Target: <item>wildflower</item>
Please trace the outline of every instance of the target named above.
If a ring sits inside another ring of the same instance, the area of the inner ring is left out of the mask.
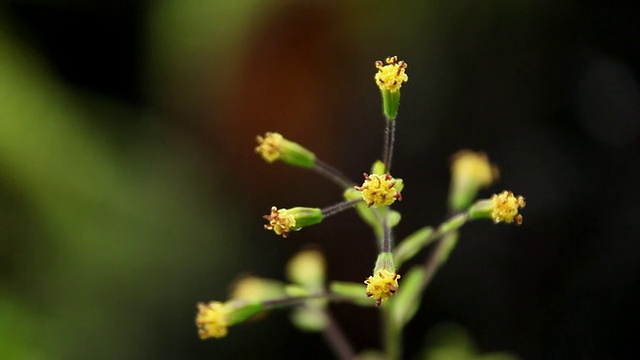
[[[315,164],[315,154],[300,145],[285,138],[280,134],[276,132],[267,132],[264,137],[262,136],[257,136],[256,139],[259,144],[255,149],[256,153],[258,153],[269,163],[279,160],[292,165],[307,168],[312,168]]]
[[[209,302],[208,304],[202,303],[197,303],[198,311],[197,316],[195,321],[198,328],[198,332],[201,339],[216,338],[221,338],[227,336],[229,323],[228,316],[228,311],[223,303],[219,302]]]
[[[392,204],[397,200],[401,200],[402,198],[401,193],[396,188],[400,181],[394,179],[391,175],[387,174],[382,175],[374,174],[369,175],[365,173],[364,176],[365,180],[361,186],[356,186],[355,189],[361,192],[362,199],[366,202],[369,207],[387,206]]]
[[[389,91],[392,93],[398,92],[403,84],[401,83],[408,81],[408,77],[405,72],[407,65],[404,61],[399,61],[397,56],[387,57],[385,61],[387,65],[383,65],[383,61],[376,61],[375,65],[378,70],[375,76],[376,83],[382,91]]]
[[[399,274],[383,269],[377,271],[364,282],[367,284],[366,291],[366,296],[376,299],[376,306],[380,306],[383,300],[388,299],[395,294],[398,289],[398,280],[400,276]]]
[[[318,208],[297,207],[289,209],[284,208],[278,209],[274,206],[272,206],[270,215],[262,216],[270,222],[264,225],[265,229],[274,231],[278,235],[282,235],[285,239],[291,231],[299,230],[300,228],[321,222],[323,218],[322,210]]]
[[[317,290],[321,289],[324,285],[326,273],[326,265],[324,257],[320,251],[312,249],[308,249],[300,252],[290,259],[287,265],[287,277],[293,282],[304,286],[310,289]]]
[[[522,217],[518,212],[519,209],[525,207],[526,203],[524,198],[521,196],[516,196],[510,191],[505,191],[499,194],[495,194],[492,196],[493,210],[492,209],[491,217],[495,223],[503,222],[508,223],[516,222],[519,226],[522,222]]]
[[[473,200],[477,195],[479,188],[489,186],[499,176],[498,168],[491,164],[485,153],[479,152],[475,152],[468,150],[462,150],[453,155],[451,164],[452,182],[449,197],[449,205],[453,210],[460,211],[464,210]]]
[[[407,65],[404,61],[398,61],[397,56],[387,57],[385,66],[382,61],[378,61],[374,64],[378,70],[374,77],[377,84],[381,91],[383,107],[383,113],[389,122],[396,119],[400,102],[400,88],[402,87],[402,83],[408,81],[408,77],[405,72]]]

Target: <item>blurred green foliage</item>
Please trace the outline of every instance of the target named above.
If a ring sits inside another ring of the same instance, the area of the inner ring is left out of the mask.
[[[234,225],[233,208],[219,191],[220,185],[193,147],[152,115],[138,112],[114,101],[80,93],[61,82],[38,56],[0,27],[0,194],[0,259],[4,262],[0,276],[0,359],[70,358],[103,359],[159,357],[165,351],[150,339],[166,336],[175,339],[186,333],[196,338],[193,322],[195,301],[212,297],[211,292],[225,289],[208,285],[229,280],[233,275],[224,269],[235,256],[231,245],[240,233]],[[92,125],[91,118],[124,117],[131,133],[124,148],[107,129]]]

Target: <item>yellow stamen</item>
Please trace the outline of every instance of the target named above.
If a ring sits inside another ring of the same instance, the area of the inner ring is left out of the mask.
[[[203,303],[197,303],[198,313],[195,321],[198,328],[198,332],[201,339],[216,338],[221,338],[227,335],[228,329],[227,311],[223,303],[219,302],[211,302],[207,304]]]
[[[383,269],[368,278],[364,283],[367,284],[366,291],[366,296],[376,299],[376,306],[380,306],[383,300],[388,299],[395,294],[399,287],[398,282],[400,275],[394,273]]]
[[[271,214],[263,217],[268,220],[269,224],[264,225],[265,229],[269,230],[273,230],[276,234],[281,235],[285,238],[288,236],[292,228],[296,227],[296,221],[294,215],[290,214],[287,209],[277,209],[274,205],[271,209]]]
[[[518,212],[519,209],[525,207],[526,203],[524,198],[521,196],[516,196],[511,192],[506,190],[499,194],[492,195],[493,209],[491,216],[495,223],[503,222],[507,223],[511,223],[515,221],[518,225],[522,224],[523,218]]]
[[[259,136],[255,137],[259,144],[254,150],[261,155],[267,162],[271,163],[279,159],[282,150],[282,146],[284,138],[281,134],[273,132],[266,132],[265,137]]]
[[[396,182],[392,176],[388,174],[380,175],[375,174],[369,175],[365,173],[364,176],[365,180],[361,186],[355,186],[356,190],[360,191],[363,199],[369,207],[386,206],[393,204],[397,200],[401,200],[402,198],[401,193],[395,189]]]
[[[398,61],[397,56],[387,57],[385,61],[387,65],[383,65],[383,61],[376,61],[375,65],[378,70],[375,76],[375,80],[380,89],[384,91],[386,90],[394,93],[400,90],[402,83],[408,81],[408,77],[405,72],[407,65],[404,61]]]

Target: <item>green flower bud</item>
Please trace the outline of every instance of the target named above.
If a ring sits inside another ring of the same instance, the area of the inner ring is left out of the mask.
[[[273,132],[267,132],[264,137],[260,136],[257,136],[257,140],[259,144],[255,149],[267,162],[271,163],[277,160],[279,160],[291,165],[306,168],[313,168],[315,164],[315,154],[297,143],[285,139],[281,134]]]

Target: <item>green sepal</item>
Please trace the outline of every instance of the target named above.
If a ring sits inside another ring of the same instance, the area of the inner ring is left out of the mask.
[[[432,243],[435,237],[431,237],[433,231],[432,227],[427,226],[416,231],[399,243],[394,252],[396,266],[399,267],[406,261],[410,259],[425,247]]]
[[[383,103],[383,113],[388,120],[389,121],[393,121],[397,117],[400,100],[400,91],[392,92],[388,90],[381,90],[381,92]]]
[[[476,202],[470,207],[468,212],[471,219],[490,219],[494,208],[493,200],[489,199],[484,199]]]
[[[329,286],[331,293],[345,297],[347,301],[360,306],[364,306],[371,307],[376,304],[370,298],[366,296],[366,287],[363,283],[359,283],[336,281],[332,281]]]
[[[393,255],[391,252],[381,252],[378,256],[376,262],[373,272],[374,274],[381,270],[385,270],[395,274],[396,268]]]
[[[258,301],[234,300],[225,304],[230,310],[228,316],[228,325],[232,325],[240,323],[258,314],[264,310],[264,307],[262,303]]]
[[[392,320],[397,328],[403,328],[416,314],[420,306],[422,295],[422,289],[421,285],[425,276],[424,268],[420,266],[415,266],[408,271],[402,278],[402,288],[394,295],[394,299],[391,303],[391,312]]]
[[[285,140],[282,145],[279,160],[291,165],[306,168],[312,168],[315,166],[315,162],[316,158],[315,154],[297,143],[291,141]]]
[[[296,223],[295,227],[292,230],[296,231],[304,227],[320,223],[323,219],[322,210],[319,208],[295,207],[287,210],[290,214],[294,216]]]

